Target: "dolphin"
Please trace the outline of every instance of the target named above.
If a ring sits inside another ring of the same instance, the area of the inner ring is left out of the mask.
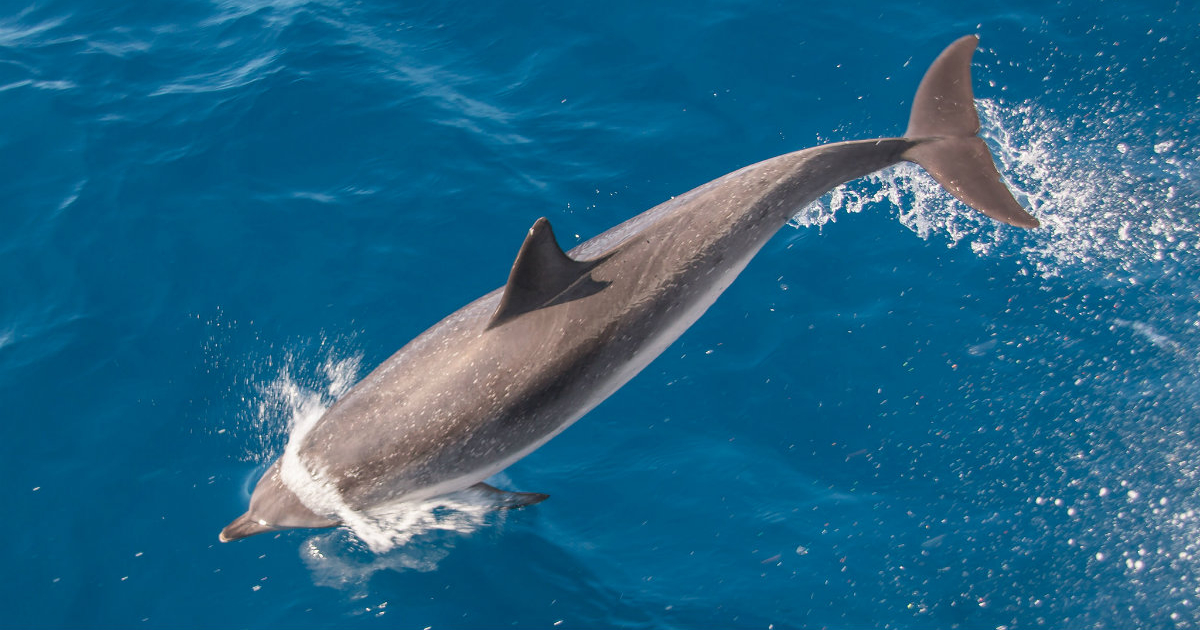
[[[1007,189],[982,138],[971,86],[970,63],[979,38],[971,34],[955,41],[930,65],[917,90],[904,136],[832,143],[782,155],[739,169],[635,216],[564,253],[546,218],[538,218],[525,236],[505,285],[446,317],[392,355],[332,405],[305,433],[292,435],[285,453],[265,472],[252,493],[248,511],[223,528],[221,542],[269,531],[337,526],[374,508],[466,491],[484,492],[499,507],[519,507],[545,500],[545,494],[502,491],[483,482],[546,443],[629,381],[670,345],[709,308],[761,248],[798,211],[838,185],[903,161],[915,162],[958,199],[995,220],[1029,229],[1039,225]]]

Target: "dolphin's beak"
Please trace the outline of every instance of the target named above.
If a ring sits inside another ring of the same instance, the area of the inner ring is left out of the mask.
[[[240,539],[257,534],[278,529],[277,527],[261,523],[258,520],[252,519],[248,511],[233,521],[222,530],[219,535],[220,542],[228,542]]]

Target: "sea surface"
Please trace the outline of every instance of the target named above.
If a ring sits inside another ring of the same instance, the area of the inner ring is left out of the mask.
[[[1167,628],[1200,626],[1200,3],[1186,1],[842,2],[386,2],[378,0],[4,0],[0,10],[0,473],[5,529],[2,627],[22,628]],[[634,380],[570,429],[493,480],[500,487],[552,495],[523,511],[424,506],[372,530],[289,531],[220,544],[216,533],[245,509],[255,480],[286,445],[289,428],[317,416],[358,379],[442,316],[502,284],[529,225],[545,215],[567,248],[666,199],[747,164],[824,142],[902,134],[920,75],[944,45],[969,32],[982,36],[972,72],[985,134],[1011,187],[1044,225],[1033,232],[996,224],[966,209],[911,165],[846,185],[796,215],[699,322]]]

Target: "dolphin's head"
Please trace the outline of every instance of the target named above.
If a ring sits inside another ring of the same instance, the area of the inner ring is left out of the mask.
[[[280,476],[280,463],[278,459],[258,482],[252,495],[248,511],[233,521],[222,530],[219,536],[220,542],[229,542],[264,532],[300,528],[323,528],[336,526],[341,523],[317,515],[304,505],[296,495],[283,482]]]

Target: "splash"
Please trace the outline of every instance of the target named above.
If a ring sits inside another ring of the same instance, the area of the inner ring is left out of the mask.
[[[505,515],[482,497],[464,492],[415,502],[398,502],[373,508],[365,512],[343,511],[338,514],[347,520],[347,527],[321,533],[308,538],[300,548],[300,555],[312,573],[318,585],[342,589],[356,589],[364,586],[372,575],[380,571],[433,571],[455,544],[455,540],[468,536],[493,520],[502,520]]]
[[[320,471],[310,471],[297,455],[300,443],[325,412],[355,384],[360,373],[362,353],[346,356],[342,347],[352,345],[347,339],[337,344],[322,337],[317,343],[294,343],[279,360],[269,353],[264,357],[244,361],[243,367],[258,374],[246,379],[252,393],[245,397],[246,411],[238,422],[237,432],[244,435],[245,459],[265,465],[279,457],[284,481],[314,511],[336,515],[346,526],[312,536],[303,543],[300,552],[318,584],[338,588],[351,588],[365,583],[377,571],[431,571],[453,543],[447,539],[470,534],[491,521],[505,518],[486,498],[467,491],[423,501],[389,503],[363,511],[350,508]],[[233,324],[217,320],[212,326],[230,328]],[[252,382],[264,377],[270,380]]]
[[[1140,117],[1114,104],[1109,117],[1094,122],[1080,114],[1065,119],[1031,101],[1013,105],[994,99],[977,100],[984,136],[1014,194],[1044,225],[1032,233],[996,223],[967,208],[913,164],[901,164],[838,188],[792,217],[793,227],[820,227],[836,219],[838,212],[856,213],[877,205],[897,214],[901,223],[923,239],[942,238],[950,248],[964,243],[980,256],[1001,255],[1018,257],[1045,278],[1058,276],[1066,271],[1099,272],[1108,280],[1134,285],[1145,283],[1183,265],[1191,265],[1200,250],[1200,184],[1196,180],[1198,155],[1188,142],[1166,131],[1150,136],[1135,129]]]
[[[349,527],[321,532],[308,538],[300,547],[299,554],[318,585],[351,592],[354,597],[365,597],[370,577],[379,572],[433,572],[458,542],[492,521],[503,521],[506,512],[495,508],[489,497],[469,491],[417,502],[399,502],[374,508],[365,513],[349,514],[354,521]]]
[[[1150,120],[1136,105],[1111,97],[1097,111],[1064,113],[1030,101],[1012,104],[992,99],[977,100],[984,136],[1016,198],[1042,222],[1042,228],[1028,231],[997,224],[965,207],[914,165],[904,164],[836,189],[792,218],[794,227],[824,226],[842,214],[881,206],[922,239],[967,247],[980,258],[1001,258],[1035,281],[1046,297],[1006,310],[1008,325],[993,328],[993,337],[965,348],[966,354],[995,363],[995,370],[961,386],[964,398],[978,400],[980,392],[994,392],[985,409],[973,407],[961,424],[976,423],[1001,436],[983,434],[967,448],[993,454],[982,474],[964,465],[958,481],[979,505],[1016,487],[1027,493],[1043,537],[1066,549],[1057,558],[1065,568],[1051,581],[1082,591],[1088,583],[1108,582],[1113,593],[1097,599],[1088,612],[1072,611],[1070,601],[1055,602],[1062,614],[1125,615],[1129,600],[1151,601],[1172,623],[1196,619],[1200,590],[1195,584],[1200,571],[1200,465],[1200,442],[1190,420],[1200,402],[1200,283],[1200,190],[1197,146],[1182,127],[1145,130]],[[1005,461],[1024,462],[1046,457],[1057,463],[1033,478],[1026,469],[1003,470]],[[950,427],[961,411],[948,405],[934,413]],[[943,440],[951,434],[934,425],[930,432]]]
[[[272,461],[281,455],[281,445],[303,436],[329,407],[356,383],[362,354],[339,358],[335,349],[337,345],[323,338],[315,345],[319,356],[314,359],[311,344],[300,344],[285,353],[281,361],[272,356],[246,359],[245,366],[256,373],[244,378],[252,393],[243,397],[247,410],[238,421],[237,432],[246,436],[243,459],[261,464]],[[270,375],[271,370],[275,372],[269,381],[262,382],[257,379]]]
[[[1078,299],[1139,305],[1138,320],[1115,318],[1092,304],[1075,304],[1076,314],[1128,328],[1194,369],[1200,362],[1200,312],[1194,307],[1200,293],[1193,280],[1200,274],[1200,148],[1181,130],[1144,131],[1145,115],[1125,102],[1106,103],[1101,118],[1087,112],[1064,116],[1031,100],[1013,105],[994,99],[976,100],[984,137],[1016,198],[1042,222],[1042,228],[1028,231],[994,222],[962,204],[914,164],[904,163],[840,187],[792,217],[793,227],[822,227],[842,213],[880,207],[897,215],[900,223],[925,240],[941,240],[949,247],[966,246],[979,257],[1002,257],[1017,263],[1019,274],[1064,280],[1069,286],[1092,293]]]

